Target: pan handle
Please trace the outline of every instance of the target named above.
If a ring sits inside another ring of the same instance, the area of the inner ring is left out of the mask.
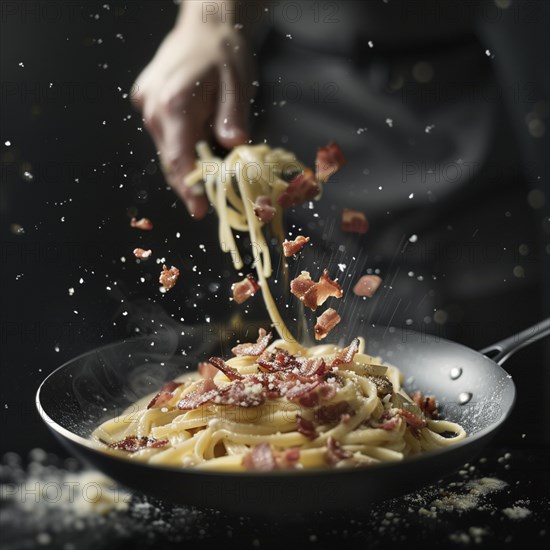
[[[514,335],[504,339],[494,344],[480,350],[480,352],[490,358],[498,364],[501,365],[514,353],[520,349],[543,338],[544,337],[550,335],[550,317]]]

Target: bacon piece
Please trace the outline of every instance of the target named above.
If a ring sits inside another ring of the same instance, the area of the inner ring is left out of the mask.
[[[305,306],[314,311],[330,297],[334,297],[338,299],[342,298],[343,294],[342,288],[338,282],[330,278],[325,268],[317,284],[311,278],[309,272],[304,271],[295,279],[291,283],[291,292],[303,302]]]
[[[306,419],[299,414],[296,414],[296,421],[298,426],[297,431],[306,437],[311,440],[315,439],[319,435],[316,430],[314,423]]]
[[[145,436],[141,437],[133,436],[127,436],[125,439],[109,444],[108,447],[113,449],[122,450],[131,453],[133,453],[146,448],[162,448],[168,444],[168,440],[164,439],[160,440]]]
[[[310,169],[306,168],[303,173],[298,175],[290,181],[287,187],[277,199],[278,204],[285,208],[293,207],[306,201],[312,199],[320,193],[320,184],[316,181],[314,172]]]
[[[132,217],[130,223],[131,227],[136,228],[143,230],[152,230],[153,228],[153,223],[149,219],[144,217],[138,220],[134,217]]]
[[[282,454],[281,459],[282,457],[282,462],[281,466],[284,468],[290,468],[295,467],[296,463],[300,460],[300,448],[291,448],[286,450]]]
[[[260,356],[264,352],[272,338],[272,333],[266,333],[265,329],[261,328],[259,330],[259,336],[256,343],[246,343],[240,344],[232,348],[232,353],[236,356]]]
[[[427,426],[427,421],[419,416],[408,410],[404,409],[399,409],[399,413],[407,423],[410,427],[417,429],[423,428]]]
[[[344,449],[343,448],[338,441],[336,441],[331,435],[327,441],[327,451],[325,454],[325,458],[326,462],[332,465],[336,464],[341,460],[347,459],[353,457],[352,453]]]
[[[286,240],[282,243],[284,256],[289,257],[297,253],[310,241],[310,237],[305,237],[299,234],[294,240],[290,241]]]
[[[212,357],[209,359],[209,363],[219,370],[230,380],[241,380],[245,377],[240,374],[237,370],[227,364],[222,358]]]
[[[390,418],[386,419],[385,420],[383,416],[381,421],[370,420],[369,423],[370,426],[377,429],[382,429],[388,431],[394,430],[399,424],[399,417],[395,416]]]
[[[233,284],[231,288],[233,294],[233,298],[236,303],[240,304],[244,302],[260,290],[260,288],[255,279],[253,275],[249,274],[242,280],[238,282]]]
[[[412,392],[411,397],[416,404],[424,414],[430,418],[434,418],[438,417],[437,404],[435,396],[423,396],[422,392],[417,391],[413,393]]]
[[[211,378],[207,378],[201,380],[193,391],[184,396],[177,404],[177,408],[181,410],[189,410],[197,408],[215,398],[219,393],[219,389]]]
[[[264,223],[270,222],[274,217],[276,213],[276,208],[272,206],[272,202],[269,196],[262,195],[257,197],[254,206],[254,213],[258,219]]]
[[[198,371],[202,378],[207,379],[212,379],[218,373],[218,369],[213,365],[208,362],[204,361],[199,363],[198,367]]]
[[[238,406],[244,408],[258,406],[265,402],[266,397],[266,393],[263,385],[252,378],[245,378],[242,380],[237,380],[223,387],[213,399],[213,402],[217,404]]]
[[[375,293],[381,284],[382,280],[379,276],[375,275],[364,275],[358,280],[353,289],[354,294],[358,296],[371,298]]]
[[[364,213],[359,211],[347,208],[343,208],[342,212],[341,231],[345,232],[349,232],[362,234],[367,233],[369,226],[368,221]]]
[[[352,362],[355,355],[359,349],[360,342],[359,338],[355,338],[350,345],[336,353],[336,356],[332,362],[330,366],[333,367],[338,366],[344,364],[348,364]]]
[[[341,320],[341,318],[338,314],[333,308],[329,308],[322,313],[317,319],[314,329],[315,339],[320,340],[324,339],[328,334]]]
[[[275,350],[265,353],[260,357],[258,358],[257,363],[262,371],[267,372],[275,372],[288,370],[296,368],[300,368],[301,365],[297,358],[286,351],[286,350],[277,348]]]
[[[163,406],[169,402],[172,398],[176,389],[183,384],[173,381],[172,381],[165,384],[161,389],[153,398],[148,405],[147,409],[155,408],[159,408]]]
[[[323,406],[318,408],[315,413],[315,421],[319,424],[327,424],[340,421],[342,416],[347,415],[352,416],[356,413],[348,401],[344,400],[333,404]]]
[[[316,159],[316,176],[318,181],[324,182],[346,163],[346,161],[340,148],[336,143],[329,143],[329,144],[318,149]]]
[[[283,394],[289,401],[297,401],[302,405],[308,407],[312,407],[316,405],[318,401],[318,395],[312,392],[320,383],[319,379],[314,381],[303,383],[295,383]]]
[[[152,254],[152,250],[148,249],[149,250],[145,250],[141,248],[135,248],[133,251],[134,256],[139,259],[148,259]]]
[[[180,274],[180,270],[173,265],[169,270],[166,265],[163,265],[163,270],[159,277],[159,281],[166,290],[169,290],[174,287],[178,279]]]
[[[320,375],[328,370],[326,363],[322,357],[316,357],[312,358],[306,358],[300,362],[299,370],[300,374],[307,377],[311,377],[316,375]]]
[[[243,458],[243,464],[246,469],[252,471],[270,471],[275,470],[276,466],[275,458],[273,452],[269,443],[261,443],[254,446]]]

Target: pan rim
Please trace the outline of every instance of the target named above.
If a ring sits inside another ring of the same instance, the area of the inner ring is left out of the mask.
[[[319,468],[303,470],[289,470],[262,472],[238,472],[218,470],[208,470],[153,464],[129,460],[123,456],[109,453],[97,447],[96,443],[71,431],[52,419],[44,409],[41,402],[41,393],[43,389],[54,376],[79,360],[97,352],[122,345],[132,341],[153,339],[155,335],[143,335],[123,339],[89,350],[70,359],[51,372],[42,382],[38,388],[35,397],[35,404],[42,421],[54,432],[72,444],[79,446],[105,460],[112,460],[118,463],[150,468],[154,471],[164,471],[181,475],[197,477],[216,477],[223,478],[229,476],[233,478],[279,479],[288,477],[293,479],[319,477],[343,476],[397,468],[440,457],[472,445],[478,441],[492,435],[506,422],[514,408],[517,395],[515,384],[511,376],[509,377],[510,404],[497,421],[472,434],[467,434],[466,438],[454,445],[411,456],[397,462],[384,462],[363,468]],[[438,337],[439,341],[447,342],[483,357],[491,364],[506,372],[503,368],[488,357],[462,344]],[[421,333],[410,331],[409,335],[421,335]]]

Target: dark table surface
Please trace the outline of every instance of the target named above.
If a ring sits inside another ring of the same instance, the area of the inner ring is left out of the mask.
[[[417,492],[387,501],[355,513],[325,514],[319,502],[319,513],[309,517],[292,517],[285,521],[270,521],[225,515],[215,511],[176,506],[141,495],[115,491],[113,500],[124,510],[112,509],[103,513],[89,505],[81,509],[82,499],[92,502],[97,493],[89,487],[99,485],[91,473],[82,474],[77,460],[35,450],[26,458],[10,452],[4,456],[1,470],[2,492],[1,538],[3,550],[50,548],[66,550],[97,549],[123,549],[190,547],[214,548],[224,541],[231,541],[232,547],[271,548],[292,547],[333,548],[338,545],[361,548],[425,548],[436,544],[438,548],[459,548],[469,546],[480,548],[518,547],[528,542],[531,549],[547,547],[550,498],[548,468],[550,452],[525,443],[521,448],[495,446],[487,448],[481,456],[450,476]],[[61,491],[60,487],[75,487],[74,492]]]

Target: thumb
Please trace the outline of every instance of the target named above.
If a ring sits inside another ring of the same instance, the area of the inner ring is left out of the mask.
[[[236,146],[247,142],[249,138],[248,123],[248,118],[250,106],[248,95],[235,68],[227,67],[221,67],[221,75],[219,87],[218,105],[214,129],[215,136],[218,142],[225,148],[230,149]]]

